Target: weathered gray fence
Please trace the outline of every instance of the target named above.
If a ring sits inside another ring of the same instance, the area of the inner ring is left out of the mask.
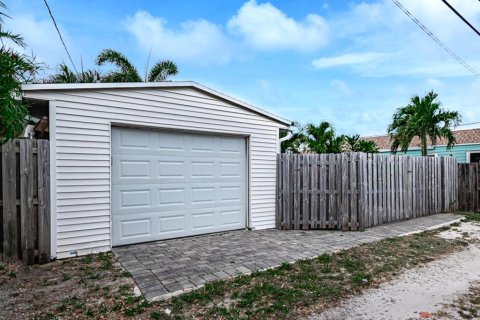
[[[466,211],[471,211],[480,212],[480,163],[476,163],[465,163],[459,164],[458,169],[458,188],[459,210]]]
[[[277,227],[281,229],[329,229],[356,230],[390,222],[455,210],[457,203],[457,161],[453,158],[413,157],[355,153],[344,153],[342,154],[308,154],[302,155],[284,154],[278,155],[277,172]]]
[[[0,237],[2,244],[0,248],[0,260],[21,259],[27,264],[47,262],[50,258],[50,203],[49,140],[40,140],[18,139],[6,143],[1,147],[0,176]]]

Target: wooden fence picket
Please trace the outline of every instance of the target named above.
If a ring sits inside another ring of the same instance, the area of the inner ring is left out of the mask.
[[[51,236],[50,215],[50,177],[49,140],[16,139],[5,143],[1,148],[1,164],[0,223],[3,227],[0,233],[0,239],[2,243],[0,247],[0,260],[6,261],[20,258],[26,264],[32,264],[38,262],[42,263],[50,261],[50,240]]]
[[[350,153],[341,154],[287,154],[279,155],[277,163],[280,167],[277,171],[278,179],[277,198],[277,226],[282,229],[316,229],[363,230],[371,226],[454,210],[457,202],[471,204],[480,200],[479,187],[478,166],[472,165],[469,173],[465,173],[467,166],[459,165],[454,158],[436,158]],[[460,179],[462,183],[457,184],[455,179]]]

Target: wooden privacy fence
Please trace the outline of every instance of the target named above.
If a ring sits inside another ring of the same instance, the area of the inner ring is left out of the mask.
[[[414,157],[357,153],[344,153],[340,154],[278,154],[277,173],[277,227],[281,229],[329,229],[356,230],[386,223],[455,210],[457,205],[457,162],[455,158]]]
[[[471,211],[480,212],[480,163],[476,163],[465,163],[459,164],[458,169],[458,178],[459,184],[458,186],[459,210],[466,211]]]
[[[50,201],[49,148],[49,140],[18,139],[6,143],[1,147],[0,176],[0,238],[2,242],[0,249],[0,260],[21,259],[27,264],[50,261]]]

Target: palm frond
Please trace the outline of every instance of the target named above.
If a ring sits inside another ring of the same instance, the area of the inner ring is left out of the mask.
[[[26,47],[26,43],[24,41],[23,37],[20,36],[20,35],[12,33],[13,32],[3,30],[1,26],[0,27],[0,38],[2,41],[3,44],[3,40],[9,40],[11,41],[17,45],[23,47],[21,48],[25,48]],[[1,19],[0,21],[1,23]]]
[[[153,66],[148,75],[148,81],[151,82],[165,81],[168,77],[176,75],[178,73],[178,69],[177,65],[173,62],[169,60],[164,60],[158,62]]]
[[[113,71],[108,74],[104,77],[104,81],[109,82],[142,82],[142,79],[139,74],[137,69],[133,65],[123,54],[117,51],[110,49],[104,49],[98,56],[96,60],[96,64],[100,66],[109,63],[113,65],[119,69],[118,71]]]

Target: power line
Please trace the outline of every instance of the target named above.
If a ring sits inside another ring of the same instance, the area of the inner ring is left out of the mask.
[[[476,77],[480,80],[480,73],[473,68],[446,45],[438,38],[425,26],[415,17],[397,0],[392,0],[406,15],[430,37],[444,50],[448,53],[461,64]]]
[[[451,10],[465,23],[478,35],[480,36],[480,32],[466,19],[452,6],[445,0],[440,0]]]
[[[76,73],[78,73],[72,58],[68,50],[65,42],[62,36],[55,19],[49,6],[47,2],[47,0],[44,0],[44,2],[46,6],[50,16],[56,29],[60,39],[66,52],[73,67]]]

